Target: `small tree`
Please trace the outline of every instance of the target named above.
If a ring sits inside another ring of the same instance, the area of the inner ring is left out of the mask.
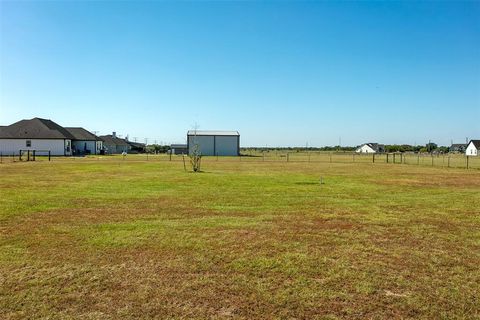
[[[194,144],[192,151],[189,156],[190,157],[190,161],[192,168],[193,172],[199,172],[200,170],[201,160],[201,156],[200,149],[198,144]]]

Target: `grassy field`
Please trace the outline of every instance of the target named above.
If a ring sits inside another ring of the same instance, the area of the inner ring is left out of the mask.
[[[2,163],[0,170],[0,318],[99,319],[142,318],[233,319],[479,319],[480,313],[480,171],[420,166],[361,163],[333,163],[218,161],[206,159],[199,174],[185,173],[181,162],[126,161],[110,158],[104,161],[60,161],[28,163]]]

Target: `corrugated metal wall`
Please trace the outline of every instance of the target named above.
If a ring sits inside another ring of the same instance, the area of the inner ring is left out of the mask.
[[[237,156],[239,148],[239,136],[188,136],[188,144],[189,148],[188,152],[191,154],[196,141],[200,148],[201,155],[208,156],[213,156],[217,155],[222,156]]]

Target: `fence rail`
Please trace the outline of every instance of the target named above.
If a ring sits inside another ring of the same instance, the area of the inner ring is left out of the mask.
[[[451,168],[480,169],[480,156],[476,157],[459,154],[443,154],[437,155],[425,154],[403,153],[363,154],[344,152],[282,152],[278,151],[260,152],[246,152],[244,151],[240,157],[204,156],[201,162],[211,162],[215,161],[224,162],[290,162],[321,163],[348,163],[395,164],[414,165]],[[183,155],[157,154],[129,154],[125,156],[119,155],[93,155],[82,157],[50,157],[47,155],[39,155],[37,152],[36,159],[50,160],[54,162],[73,161],[125,161],[129,162],[136,161],[183,161]],[[0,153],[0,162],[3,163],[7,162],[18,161],[20,157],[19,153],[7,155]]]

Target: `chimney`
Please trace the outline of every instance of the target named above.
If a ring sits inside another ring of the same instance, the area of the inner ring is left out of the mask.
[[[112,132],[112,137],[115,138],[116,138],[116,132]]]

